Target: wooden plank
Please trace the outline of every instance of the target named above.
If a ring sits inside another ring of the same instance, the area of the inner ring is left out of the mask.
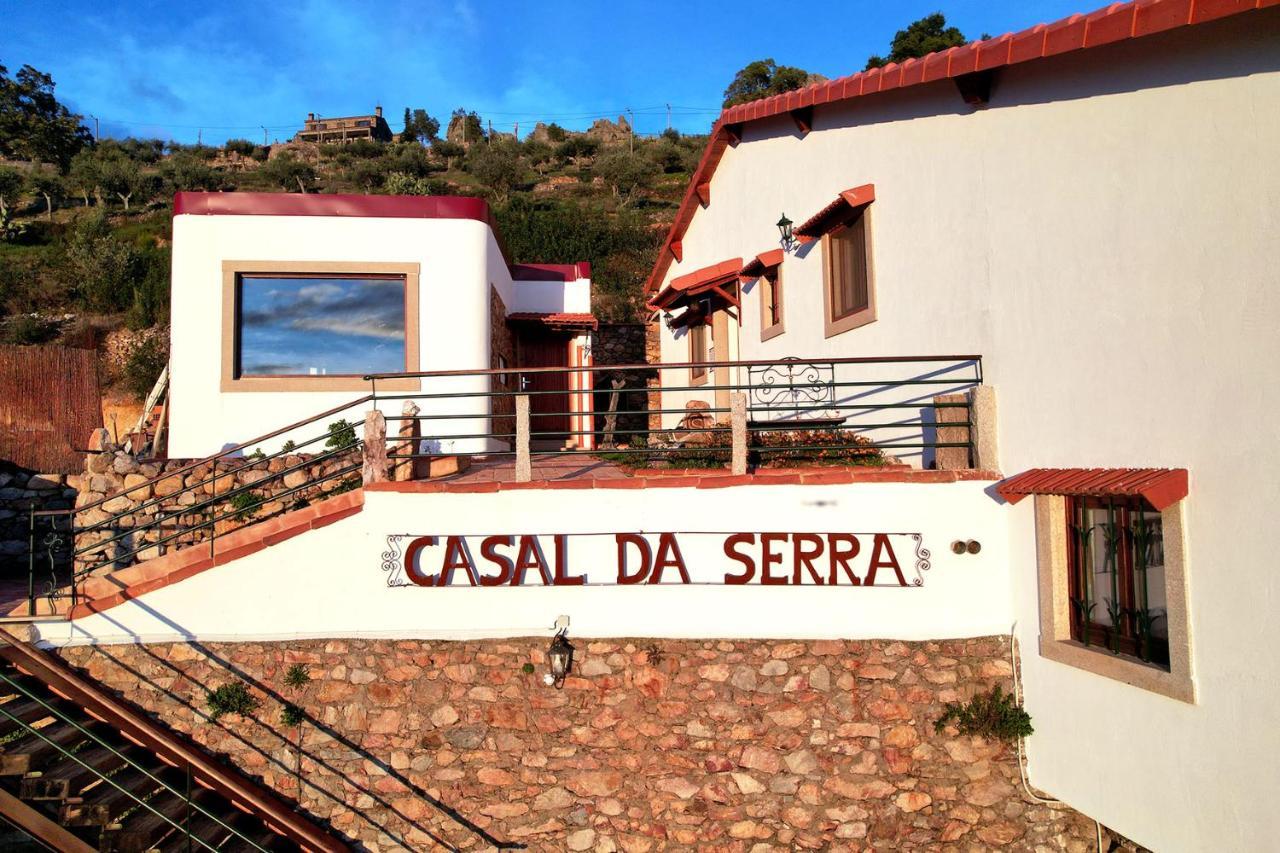
[[[50,848],[68,853],[95,853],[95,849],[59,825],[0,788],[0,814],[7,820]]]

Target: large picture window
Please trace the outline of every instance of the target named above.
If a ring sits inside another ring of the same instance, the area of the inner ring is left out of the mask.
[[[369,373],[401,372],[406,369],[405,277],[392,275],[339,276],[264,274],[240,274],[237,297],[237,376],[362,376]]]
[[[419,265],[378,262],[270,262],[228,261],[223,263],[223,327],[222,390],[227,391],[281,390],[355,390],[368,388],[363,375],[419,371],[418,293]],[[385,380],[387,389],[418,390],[420,379]]]

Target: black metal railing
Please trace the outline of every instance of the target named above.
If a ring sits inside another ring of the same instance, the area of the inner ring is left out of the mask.
[[[539,458],[587,456],[625,468],[715,468],[729,466],[735,452],[745,452],[751,466],[915,464],[966,468],[974,455],[975,431],[968,391],[982,384],[982,359],[976,355],[756,360],[434,371],[366,375],[370,393],[122,490],[126,496],[152,490],[151,495],[113,513],[106,508],[119,492],[69,510],[29,511],[27,613],[36,617],[41,596],[49,599],[48,611],[62,611],[62,596],[74,607],[84,578],[100,569],[120,569],[179,547],[208,546],[213,557],[218,536],[325,495],[358,486],[365,449],[364,416],[375,408],[386,420],[385,453],[393,479],[418,479],[420,461],[452,455],[507,463],[527,455]],[[390,380],[415,380],[419,387],[411,390],[386,391]],[[256,467],[262,475],[251,480],[238,476]]]

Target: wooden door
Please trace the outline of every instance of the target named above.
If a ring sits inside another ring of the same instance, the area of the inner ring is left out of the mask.
[[[551,440],[564,441],[570,428],[569,405],[569,375],[563,372],[525,373],[523,389],[530,392],[551,392],[530,394],[530,431],[535,434],[532,440],[534,444]],[[519,342],[518,367],[568,367],[569,336],[544,334],[522,335]],[[538,433],[552,433],[552,435],[535,435]]]

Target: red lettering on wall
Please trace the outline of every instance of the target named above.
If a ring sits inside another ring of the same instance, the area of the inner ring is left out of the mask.
[[[404,557],[405,572],[411,582],[420,586],[433,586],[436,581],[436,576],[424,573],[418,564],[418,555],[424,547],[436,545],[436,536],[424,536],[413,539],[406,549]]]
[[[653,571],[649,578],[648,583],[653,584],[661,583],[663,570],[667,567],[677,568],[683,584],[689,584],[690,580],[678,543],[673,533],[664,533],[660,535],[656,559]]]
[[[785,576],[775,576],[770,574],[770,565],[782,563],[782,555],[774,552],[770,549],[774,543],[787,541],[788,534],[780,533],[763,533],[761,537],[761,575],[760,584],[765,585],[784,585],[788,582]]]
[[[586,581],[585,576],[574,576],[568,574],[567,559],[567,535],[555,535],[555,564],[554,585],[584,585]]]
[[[756,569],[754,561],[750,556],[735,550],[739,544],[755,544],[755,534],[738,533],[731,535],[725,539],[723,547],[725,555],[743,565],[743,571],[742,575],[725,574],[723,582],[729,585],[742,585],[750,583],[754,577]]]
[[[464,537],[454,536],[449,536],[446,541],[444,562],[437,586],[450,586],[452,582],[452,577],[455,570],[460,568],[465,570],[468,581],[471,586],[477,585],[475,569]]]
[[[860,586],[860,580],[854,573],[849,564],[858,554],[860,550],[860,544],[856,536],[849,534],[828,534],[828,544],[830,571],[828,583],[835,586],[838,582],[838,570],[843,569],[851,585]]]
[[[874,585],[876,574],[878,568],[893,568],[900,585],[904,587],[908,585],[902,573],[887,534],[875,534],[870,565],[865,582],[868,586]],[[887,560],[881,558],[882,552],[887,552]]]
[[[817,570],[813,568],[812,561],[820,557],[824,549],[821,536],[814,534],[800,533],[793,535],[793,584],[798,585],[803,583],[801,572],[801,566],[806,570],[815,585],[822,585],[823,581]],[[809,548],[802,547],[807,544]]]
[[[641,583],[646,579],[651,569],[652,555],[650,546],[646,538],[638,534],[620,533],[615,536],[617,548],[617,584],[626,585]],[[635,546],[639,552],[640,566],[636,572],[631,573],[627,571],[627,544]]]
[[[512,546],[515,537],[509,536],[490,536],[483,539],[480,548],[482,558],[501,568],[499,574],[495,576],[480,575],[480,586],[499,586],[507,584],[513,576],[514,564],[511,558],[496,551],[497,546]]]
[[[549,569],[537,537],[532,535],[522,535],[519,542],[519,549],[512,581],[513,586],[523,585],[526,571],[531,568],[536,568],[541,578],[543,585],[549,586],[553,584]]]

